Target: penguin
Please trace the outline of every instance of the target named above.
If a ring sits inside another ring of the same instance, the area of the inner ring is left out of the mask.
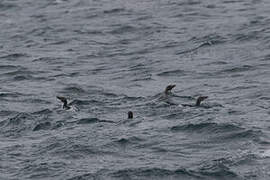
[[[208,96],[199,96],[197,99],[195,104],[182,104],[182,106],[187,107],[197,107],[201,106],[201,102],[208,98]]]
[[[55,97],[60,100],[63,104],[62,108],[65,110],[72,110],[77,111],[79,110],[75,107],[70,104],[72,103],[68,103],[67,98],[60,96]]]

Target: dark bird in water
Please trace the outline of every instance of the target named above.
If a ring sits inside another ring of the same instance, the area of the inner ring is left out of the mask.
[[[134,112],[130,111],[128,113],[128,119],[133,119],[133,113]]]
[[[166,95],[172,92],[170,91],[177,85],[174,84],[172,85],[168,85],[165,90],[164,92]]]
[[[68,110],[72,108],[70,107],[72,106],[68,105],[67,99],[65,97],[57,96],[57,100],[58,99],[63,103],[63,107],[62,105],[63,109]]]
[[[196,103],[195,105],[189,104],[182,104],[182,106],[187,107],[196,107],[201,105],[201,102],[208,98],[208,96],[201,96],[197,98]]]
[[[173,95],[171,91],[176,85],[174,84],[170,84],[172,85],[168,85],[162,93],[159,93],[157,97],[158,97],[158,100],[166,103],[170,105],[175,105],[175,103],[171,101],[171,96]]]

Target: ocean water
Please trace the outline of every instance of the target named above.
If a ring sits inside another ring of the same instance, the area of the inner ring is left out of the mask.
[[[264,0],[133,0],[0,0],[0,180],[40,179],[45,180],[151,180],[199,180],[270,180],[270,174],[270,1]],[[78,111],[65,111],[56,96],[65,96]],[[203,95],[208,97],[200,107],[184,107],[180,104],[194,104],[197,97]],[[165,96],[163,92],[168,84],[176,84],[171,94]],[[133,111],[134,119],[127,119],[127,111]]]

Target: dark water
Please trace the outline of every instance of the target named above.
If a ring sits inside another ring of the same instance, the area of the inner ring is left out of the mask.
[[[0,5],[0,84],[0,180],[27,179],[67,179],[71,180],[96,179],[176,180],[181,179],[193,180],[202,179],[210,180],[235,179],[270,179],[270,93],[270,0],[162,0],[158,1],[150,0],[46,0],[1,0]],[[80,111],[66,111],[61,108],[61,103],[55,98],[60,95],[67,97]],[[199,94],[210,96],[201,107],[181,107],[181,103],[194,103]],[[172,94],[165,98],[161,93],[167,85],[172,83],[177,84]],[[134,120],[127,120],[127,114],[131,109],[134,113]]]

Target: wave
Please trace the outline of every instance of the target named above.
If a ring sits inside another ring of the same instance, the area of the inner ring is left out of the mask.
[[[73,85],[75,86],[70,86],[63,89],[62,92],[67,93],[74,93],[83,94],[87,92],[83,89],[84,88],[77,86],[79,85]]]
[[[159,168],[134,168],[119,170],[110,174],[111,178],[124,179],[155,179],[157,180],[162,179],[160,180],[167,179],[193,179],[191,180],[198,179],[207,179],[211,180],[220,179],[240,179],[242,178],[228,168],[224,166],[221,166],[215,169],[208,169],[190,170],[183,168],[181,168],[174,170]]]
[[[17,3],[8,3],[7,1],[4,1],[0,2],[0,10],[3,11],[9,11],[14,8],[18,8],[19,7],[15,4]]]
[[[0,92],[0,97],[7,97],[16,98],[23,95],[23,94],[16,92]]]
[[[134,144],[134,143],[142,141],[143,139],[133,136],[132,137],[122,138],[119,139],[115,141],[114,142],[121,145]]]
[[[220,72],[217,73],[231,73],[242,72],[254,70],[254,67],[249,65],[245,65],[238,67],[234,67],[223,70]]]
[[[172,70],[170,71],[166,71],[156,74],[159,76],[166,76],[164,77],[169,76],[176,76],[177,77],[184,76],[188,73],[186,71],[182,70]]]
[[[209,133],[209,132],[213,133],[228,132],[243,130],[244,129],[240,127],[232,124],[228,124],[224,123],[220,124],[216,123],[199,123],[197,124],[191,124],[179,125],[171,127],[171,130],[174,131],[181,131],[198,132],[205,132]]]
[[[110,14],[117,13],[125,11],[125,9],[123,8],[113,8],[115,9],[105,10],[102,12],[105,14]]]
[[[19,58],[28,57],[29,57],[29,55],[25,53],[14,53],[6,55],[0,57],[1,59],[14,60]]]
[[[122,102],[128,102],[130,101],[134,103],[137,101],[140,102],[145,101],[145,98],[140,96],[130,96],[122,94],[123,95],[119,95],[117,99],[117,103],[122,104]],[[116,101],[115,99],[113,103],[116,103]]]
[[[130,169],[117,170],[119,171],[112,172],[111,170],[105,169],[100,170],[95,173],[85,173],[81,175],[77,175],[73,177],[68,179],[69,180],[80,180],[97,179],[95,178],[102,179],[120,180],[135,179],[142,179],[140,180],[149,179],[154,179],[158,180],[163,179],[170,179],[170,180],[182,178],[193,178],[191,179],[198,178],[198,179],[201,177],[191,173],[185,169],[170,170],[158,168],[128,168]]]
[[[38,116],[43,115],[49,115],[53,113],[53,111],[49,109],[45,108],[47,109],[45,109],[38,111],[33,112],[32,115],[40,115]],[[46,100],[45,102],[47,102]]]
[[[51,127],[51,123],[49,122],[42,122],[44,123],[40,123],[36,125],[33,129],[33,131],[46,130],[50,129]]]
[[[153,79],[151,74],[143,74],[145,75],[140,75],[143,77],[134,76],[134,79],[130,80],[134,82],[141,81],[146,81],[155,80]]]
[[[83,118],[78,120],[77,119],[77,124],[88,124],[100,122],[101,121],[97,118]]]
[[[245,32],[233,35],[233,40],[236,41],[242,42],[247,41],[257,40],[261,38],[258,32],[256,31],[247,33]]]
[[[2,74],[4,76],[16,76],[14,77],[21,75],[21,76],[26,75],[31,75],[35,73],[32,71],[30,71],[24,68],[21,69],[9,72]]]
[[[105,104],[101,101],[95,100],[94,99],[88,100],[82,100],[77,99],[73,100],[70,104],[71,105],[76,105],[80,106],[87,105],[101,105]]]
[[[118,25],[120,26],[111,31],[108,33],[115,34],[123,34],[129,32],[134,32],[138,29],[137,28],[131,25]]]
[[[204,167],[199,168],[198,173],[202,176],[209,179],[243,179],[243,178],[226,166],[222,163],[213,163],[215,164],[208,165],[206,164],[202,166]]]
[[[18,137],[22,135],[24,133],[29,132],[32,126],[32,121],[33,123],[35,119],[31,114],[25,113],[18,113],[18,114],[11,118],[9,118],[5,120],[0,123],[1,124],[0,129],[0,133],[2,133],[6,136],[11,137]]]
[[[37,74],[41,74],[45,72],[43,71],[32,71],[28,70],[25,68],[18,67],[17,70],[9,71],[11,72],[2,73],[1,76],[6,76],[4,77],[13,78],[11,79],[15,81],[32,80],[43,80],[47,81],[47,78],[45,77],[38,77]]]
[[[263,132],[259,130],[247,129],[238,126],[233,124],[221,123],[200,123],[198,124],[191,124],[179,125],[171,127],[171,131],[175,132],[179,132],[200,133],[206,133],[210,136],[212,133],[211,139],[214,140],[218,140],[223,139],[223,141],[227,140],[229,141],[234,140],[239,141],[237,140],[247,139],[251,139],[257,142],[259,142],[259,138],[263,136]]]
[[[40,58],[36,58],[31,61],[34,62],[43,62],[51,64],[60,64],[62,63],[59,61],[63,61],[66,59],[59,57],[38,57]]]
[[[199,177],[196,175],[194,175],[187,170],[185,169],[170,170],[166,169],[156,168],[129,168],[131,169],[127,169],[119,170],[115,172],[111,173],[111,176],[117,178],[124,178],[128,179],[139,178],[146,179],[144,178],[151,179],[162,179],[166,178],[170,179],[169,177],[173,178],[178,178],[183,177],[181,178],[188,177]]]
[[[4,110],[0,110],[0,117],[3,117],[12,115],[18,113],[16,111]],[[1,121],[0,123],[1,124]],[[1,126],[2,125],[0,125],[0,126]]]
[[[175,54],[178,54],[176,55],[182,54],[189,53],[197,50],[201,48],[210,46],[222,44],[228,41],[227,40],[225,37],[215,34],[209,34],[209,35],[201,37],[192,37],[189,41],[196,45],[186,50],[181,51]]]
[[[230,133],[231,134],[227,134],[215,137],[218,139],[222,138],[224,140],[233,140],[233,139],[237,140],[241,140],[242,138],[246,138],[256,140],[254,141],[259,142],[259,137],[263,136],[263,132],[259,130],[245,129],[238,131]]]
[[[221,44],[227,42],[227,39],[225,37],[218,34],[210,34],[205,36],[199,37],[193,37],[188,41],[192,41],[198,43],[204,43],[201,45],[205,44],[203,45],[214,45]]]
[[[3,73],[3,71],[11,70],[15,70],[19,68],[23,68],[21,66],[7,65],[0,65],[0,69]]]
[[[94,174],[90,173],[84,173],[86,174],[78,175],[77,175],[73,177],[66,179],[69,180],[95,180],[97,177],[97,175],[93,173]]]
[[[33,116],[29,115],[31,114],[25,113],[20,113],[18,114],[14,117],[10,118],[7,120],[6,121],[6,126],[20,126],[26,122],[28,120],[32,120],[34,119]]]
[[[87,144],[81,144],[67,141],[63,146],[63,143],[60,147],[54,148],[52,150],[53,153],[61,156],[65,156],[68,159],[74,159],[83,158],[86,156],[99,156],[99,155],[103,156],[106,154],[112,154],[114,153],[110,151],[112,150],[106,151],[107,150],[97,148]]]

